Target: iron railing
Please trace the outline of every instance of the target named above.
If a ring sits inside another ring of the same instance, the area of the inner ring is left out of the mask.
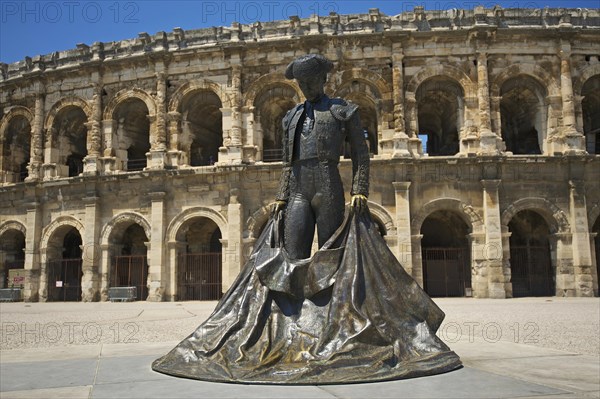
[[[471,274],[468,248],[444,247],[430,247],[422,249],[423,273],[423,278],[425,291],[431,296],[444,297],[458,297],[465,296],[466,290],[471,288]]]
[[[511,245],[510,249],[511,277],[513,292],[513,297],[536,296],[555,296],[555,283],[554,272],[551,264],[550,251],[549,246],[539,245],[529,245],[521,246]]]
[[[178,257],[178,287],[177,292],[179,300],[216,300],[221,298],[222,294],[222,264],[220,252],[209,252],[205,253],[192,253],[180,254]]]
[[[263,149],[263,162],[277,162],[282,161],[283,157],[283,149]]]
[[[146,300],[148,293],[147,281],[148,271],[148,267],[147,256],[143,255],[129,255],[125,256],[116,256],[113,258],[111,274],[111,287],[137,287],[137,300]]]

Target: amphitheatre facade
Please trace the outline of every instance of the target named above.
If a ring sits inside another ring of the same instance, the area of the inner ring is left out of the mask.
[[[371,156],[370,210],[384,238],[403,266],[432,296],[471,296],[490,299],[523,296],[591,296],[598,293],[600,202],[600,17],[599,9],[488,9],[429,11],[419,8],[389,17],[372,8],[366,14],[325,16],[186,31],[179,29],[112,43],[96,43],[0,66],[0,287],[15,284],[7,279],[20,269],[25,301],[107,300],[111,286],[136,286],[138,300],[162,301],[216,299],[232,284],[269,216],[268,204],[274,200],[281,168],[281,119],[292,106],[304,100],[297,84],[284,78],[285,67],[292,59],[307,53],[321,53],[335,63],[325,92],[357,102]],[[351,173],[350,159],[340,159],[340,169],[348,192]]]

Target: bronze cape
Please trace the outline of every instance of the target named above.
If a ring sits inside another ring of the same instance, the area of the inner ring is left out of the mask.
[[[388,247],[368,213],[350,211],[346,216],[342,225],[319,251],[309,259],[295,261],[288,258],[280,240],[281,221],[271,218],[257,242],[253,253],[230,289],[217,305],[212,315],[169,353],[153,363],[152,367],[155,371],[176,376],[209,381],[268,384],[326,384],[368,382],[415,377],[446,372],[461,367],[460,359],[435,334],[445,315],[404,270]]]

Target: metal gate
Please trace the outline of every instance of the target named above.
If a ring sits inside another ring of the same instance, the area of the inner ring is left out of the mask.
[[[146,300],[148,293],[147,283],[148,269],[147,256],[143,255],[128,255],[126,256],[116,256],[113,258],[111,274],[111,287],[137,287],[137,300]]]
[[[513,293],[513,297],[536,296],[555,296],[555,289],[554,273],[551,263],[549,246],[511,246],[510,248],[511,278]]]
[[[179,300],[216,300],[221,298],[222,294],[222,269],[221,252],[214,253],[202,253],[180,254],[178,258],[178,289],[177,291]]]
[[[423,278],[425,291],[431,296],[446,297],[456,297],[465,296],[466,288],[471,288],[471,278],[469,256],[468,248],[450,248],[432,247],[422,249],[423,271]]]
[[[48,280],[48,301],[81,301],[81,279],[83,274],[82,269],[82,259],[60,259],[47,262]]]

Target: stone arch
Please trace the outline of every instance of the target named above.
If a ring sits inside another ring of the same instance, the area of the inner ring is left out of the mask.
[[[89,121],[91,116],[92,110],[91,105],[86,101],[78,97],[70,97],[64,98],[58,101],[53,105],[46,118],[45,128],[48,133],[53,126],[56,116],[64,109],[68,107],[77,107],[81,109]]]
[[[562,233],[570,232],[570,227],[568,219],[565,213],[557,206],[544,198],[529,197],[520,199],[511,204],[502,213],[501,220],[502,226],[507,226],[514,216],[519,212],[525,210],[533,210],[538,212],[544,219],[553,233],[561,232]]]
[[[147,107],[150,118],[156,115],[156,104],[154,98],[144,90],[137,88],[133,88],[131,89],[124,89],[115,94],[110,100],[105,108],[103,116],[103,120],[112,120],[114,113],[120,104],[124,101],[131,98],[135,98],[139,99],[145,103]]]
[[[396,229],[393,218],[389,213],[383,206],[372,201],[368,201],[369,210],[371,214],[380,224],[385,230],[385,235],[395,235]]]
[[[436,211],[452,211],[457,213],[464,220],[471,230],[472,233],[483,228],[483,217],[471,206],[457,199],[451,198],[443,198],[430,201],[423,206],[422,206],[420,212],[411,220],[411,230],[415,235],[420,233],[422,224],[429,215]]]
[[[28,108],[21,106],[16,106],[9,109],[7,114],[4,116],[0,122],[0,141],[4,138],[7,130],[10,123],[13,118],[21,116],[27,119],[30,125],[33,126],[33,122],[34,116],[32,112]]]
[[[43,250],[47,249],[48,244],[53,234],[60,228],[66,226],[70,226],[76,229],[79,233],[82,238],[84,237],[84,226],[81,221],[76,218],[72,216],[60,216],[53,221],[43,229],[40,242],[40,248]],[[87,243],[83,243],[84,245]]]
[[[249,87],[243,97],[243,104],[247,107],[253,107],[257,98],[263,92],[276,85],[284,85],[293,88],[296,93],[299,100],[303,98],[300,88],[294,80],[289,80],[285,79],[282,73],[273,72],[262,76],[255,80]]]
[[[585,83],[591,78],[596,75],[600,75],[600,64],[593,64],[595,65],[590,65],[580,70],[578,74],[578,77],[573,79],[573,91],[575,95],[581,95],[582,90]]]
[[[145,217],[138,213],[132,212],[122,212],[114,217],[104,226],[100,235],[100,241],[102,245],[108,245],[114,229],[120,224],[126,222],[131,222],[140,225],[143,229],[149,241],[151,237],[151,228],[150,224]]]
[[[26,228],[24,224],[19,221],[10,220],[0,224],[0,237],[2,237],[7,231],[11,230],[15,230],[21,232],[22,234],[26,236]]]
[[[476,85],[465,72],[455,67],[447,65],[438,64],[438,65],[426,67],[422,69],[413,76],[407,85],[406,92],[415,93],[420,85],[427,80],[434,77],[447,77],[453,79],[460,85],[463,90],[465,97],[472,97],[476,96],[477,89]]]
[[[346,86],[356,80],[364,82],[372,87],[376,88],[376,92],[379,94],[378,99],[391,99],[393,89],[383,77],[375,72],[362,68],[351,68],[338,72],[339,79],[337,80],[340,82],[334,92],[333,97]]]
[[[491,81],[490,88],[490,97],[498,97],[500,96],[503,83],[509,79],[524,75],[529,76],[536,80],[542,87],[546,88],[548,96],[560,96],[560,86],[556,79],[548,72],[536,64],[516,63],[504,69]]]
[[[168,242],[174,242],[178,241],[178,234],[182,226],[190,219],[200,217],[204,217],[213,221],[218,227],[223,235],[226,236],[227,228],[227,220],[222,214],[215,210],[207,207],[192,207],[180,212],[169,224],[167,228],[167,233],[166,235]]]
[[[251,215],[246,221],[246,230],[248,237],[244,238],[252,238],[257,239],[263,227],[267,222],[269,218],[271,212],[269,206],[262,206]]]
[[[185,83],[176,90],[169,101],[168,110],[170,112],[179,112],[182,103],[186,96],[196,91],[210,91],[218,96],[224,108],[230,108],[235,105],[231,97],[222,89],[221,85],[206,79],[200,80],[193,80]]]

